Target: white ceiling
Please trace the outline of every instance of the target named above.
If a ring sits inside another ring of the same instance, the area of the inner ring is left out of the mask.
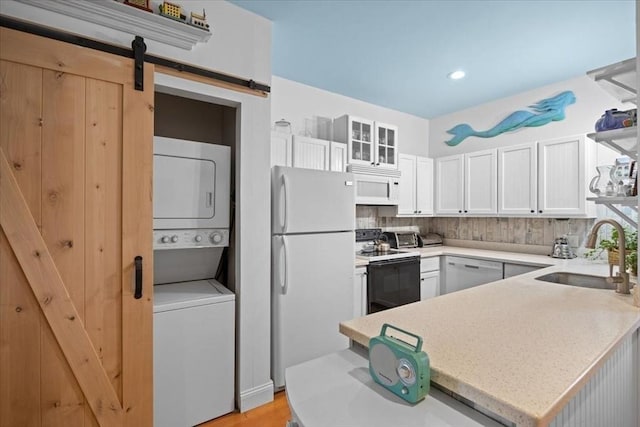
[[[431,118],[546,85],[584,75],[586,71],[633,57],[636,51],[635,0],[496,1],[476,0],[463,1],[321,0],[229,0],[235,4],[273,21],[272,66],[274,75],[421,117]],[[456,69],[464,69],[468,77],[458,81],[447,80],[447,74]]]

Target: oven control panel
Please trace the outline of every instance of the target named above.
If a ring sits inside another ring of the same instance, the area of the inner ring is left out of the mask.
[[[154,240],[153,245],[153,250],[172,249],[177,249],[207,247],[225,247],[229,245],[229,229],[170,229],[168,230],[154,230],[153,235]]]

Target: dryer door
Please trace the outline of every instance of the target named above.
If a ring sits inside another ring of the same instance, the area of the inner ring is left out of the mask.
[[[229,228],[230,160],[230,148],[226,146],[154,136],[154,176],[153,189],[154,229],[159,229]]]
[[[211,160],[172,156],[155,154],[154,159],[154,219],[209,219],[215,217],[215,182],[216,164]]]

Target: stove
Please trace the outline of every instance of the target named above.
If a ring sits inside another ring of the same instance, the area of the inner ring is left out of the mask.
[[[393,248],[387,251],[380,251],[372,250],[375,246],[375,240],[386,240],[387,237],[380,228],[374,228],[372,229],[355,229],[356,241],[356,257],[367,260],[371,262],[392,260],[396,260],[405,258],[420,257],[420,252],[404,249],[397,249]]]
[[[391,249],[387,251],[359,251],[356,253],[356,257],[369,260],[370,262],[391,260],[394,259],[398,259],[416,257],[420,257],[420,253],[416,251],[410,251]]]

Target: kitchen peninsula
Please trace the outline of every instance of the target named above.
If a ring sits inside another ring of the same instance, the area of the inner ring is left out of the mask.
[[[519,426],[596,425],[636,426],[640,417],[638,413],[638,384],[640,309],[632,305],[632,296],[618,294],[611,290],[585,288],[545,282],[534,278],[561,270],[606,276],[606,265],[590,265],[582,260],[571,260],[519,276],[365,316],[341,323],[339,329],[357,345],[367,346],[370,338],[379,334],[384,322],[423,336],[423,349],[430,357],[432,383],[484,412],[489,412],[500,421]],[[301,403],[294,394],[290,398],[293,412],[302,418],[303,414],[295,406]],[[398,420],[397,425],[417,425],[410,423]],[[385,396],[386,391],[381,389],[376,395]],[[294,393],[296,388],[290,387],[288,393]]]

